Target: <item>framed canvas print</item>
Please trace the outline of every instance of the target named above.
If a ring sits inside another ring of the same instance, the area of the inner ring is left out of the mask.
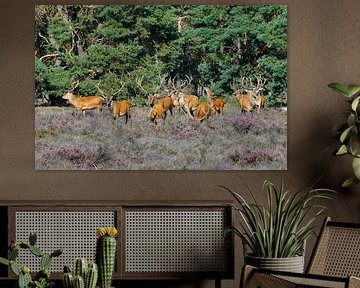
[[[35,13],[35,170],[285,170],[287,166],[287,5],[36,5]]]

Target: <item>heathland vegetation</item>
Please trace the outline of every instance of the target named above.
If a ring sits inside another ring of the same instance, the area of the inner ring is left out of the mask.
[[[287,43],[287,11],[285,5],[237,6],[215,5],[37,5],[35,9],[35,163],[36,169],[164,169],[177,170],[200,169],[286,169]]]

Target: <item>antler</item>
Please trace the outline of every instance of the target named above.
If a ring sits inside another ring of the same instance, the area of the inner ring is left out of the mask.
[[[265,85],[267,81],[267,79],[264,79],[260,76],[256,76],[257,83],[255,88],[257,92],[257,93],[262,90],[263,90]]]
[[[75,80],[71,85],[71,89],[68,90],[71,92],[72,92],[79,86],[80,82],[79,80]]]
[[[149,91],[144,88],[142,82],[143,84],[143,76],[141,77],[136,77],[135,80],[137,86],[147,95],[149,94]]]

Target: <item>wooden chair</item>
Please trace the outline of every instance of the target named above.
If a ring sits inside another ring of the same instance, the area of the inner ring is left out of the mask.
[[[347,223],[331,221],[331,218],[326,218],[323,225],[307,268],[305,274],[286,272],[282,272],[260,269],[247,265],[243,268],[240,287],[245,288],[267,288],[282,287],[286,288],[295,287],[312,287],[351,288],[360,287],[360,248],[360,223]]]

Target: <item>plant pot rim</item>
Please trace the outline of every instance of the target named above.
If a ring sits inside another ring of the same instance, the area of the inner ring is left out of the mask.
[[[297,255],[289,257],[270,257],[256,256],[252,253],[250,254],[246,254],[245,257],[259,259],[292,259],[302,257],[304,257],[304,255]]]

